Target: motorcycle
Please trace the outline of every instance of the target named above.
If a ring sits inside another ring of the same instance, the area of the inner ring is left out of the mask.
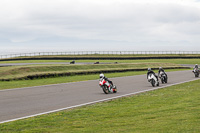
[[[194,73],[195,77],[199,77],[200,70],[197,69],[199,68],[194,68],[192,72]]]
[[[149,74],[148,76],[148,80],[152,85],[153,87],[158,86],[159,86],[159,82],[157,78],[156,78],[154,74]]]
[[[162,83],[167,83],[168,78],[166,74],[163,72],[162,73],[161,71],[160,75],[159,79],[160,78]]]
[[[99,80],[99,84],[105,94],[112,93],[116,93],[117,91],[117,89],[115,85],[114,86],[112,82],[109,82],[102,78],[102,79]],[[111,87],[110,91],[109,88],[109,87]]]

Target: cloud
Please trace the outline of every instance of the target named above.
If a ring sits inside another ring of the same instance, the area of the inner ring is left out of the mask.
[[[188,47],[193,46],[200,47],[196,45],[200,41],[199,37],[200,33],[199,31],[200,27],[200,3],[195,0],[151,0],[153,1],[145,0],[102,0],[100,1],[88,0],[18,0],[17,2],[13,0],[0,1],[0,46],[2,47],[1,40],[9,40],[9,45],[13,45],[14,42],[18,45],[29,47],[35,44],[40,44],[40,45],[49,43],[53,47],[52,40],[57,41],[57,45],[63,45],[64,43],[68,46],[73,47],[68,43],[72,43],[70,38],[73,38],[73,44],[81,48],[86,47],[84,45],[88,43],[88,49],[92,47],[95,49],[100,44],[110,47],[116,44],[115,50],[129,49],[135,50],[135,48],[148,50],[149,48],[154,49],[159,49],[159,47],[163,47],[162,49],[168,48],[175,49],[180,50],[180,45],[184,44]]]

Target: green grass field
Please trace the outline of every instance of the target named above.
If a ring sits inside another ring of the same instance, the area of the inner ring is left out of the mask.
[[[128,97],[126,97],[110,101],[68,110],[50,114],[16,121],[2,124],[0,124],[0,133],[11,133],[16,132],[20,133],[23,132],[31,133],[35,132],[40,133],[69,132],[102,132],[100,133],[109,132],[129,132],[146,133],[169,132],[180,133],[184,132],[199,133],[200,131],[200,81],[198,80],[192,82],[165,88]],[[0,77],[11,76],[24,75],[32,73],[41,73],[69,71],[92,70],[100,69],[103,66],[93,65],[86,66],[76,65],[71,66],[69,65],[52,65],[30,65],[24,66],[4,67],[0,68]],[[116,62],[121,63],[128,63],[127,65],[119,64],[111,66],[104,66],[103,69],[117,69],[135,67],[135,68],[142,67],[157,67],[170,64],[176,66],[179,64],[200,64],[200,59],[156,59],[154,60],[76,60],[76,62],[101,62],[112,63]],[[37,79],[32,80],[4,81],[0,81],[0,90],[5,89],[27,87],[45,85],[73,82],[92,80],[96,80],[99,78],[99,74],[91,74],[89,75],[83,75]],[[57,62],[69,62],[72,60],[27,60],[25,61],[0,61],[0,63],[24,63]],[[107,73],[106,75],[108,78],[146,74],[147,71],[141,71],[137,72]],[[174,68],[174,70],[166,70],[167,72],[172,71],[181,71]],[[132,63],[139,63],[139,64],[132,66]]]
[[[21,77],[26,76],[31,74],[50,73],[55,73],[64,72],[89,70],[106,69],[114,69],[135,68],[141,68],[165,66],[173,65],[174,66],[180,66],[177,64],[195,64],[199,61],[200,61],[199,59],[178,59],[173,60],[169,59],[171,60],[117,60],[118,64],[112,64],[102,65],[104,64],[96,65],[98,64],[92,65],[57,65],[53,64],[49,65],[45,64],[41,65],[30,65],[20,66],[4,67],[0,67],[0,78],[8,78]],[[91,74],[89,75],[79,75],[75,76],[59,77],[40,79],[28,80],[12,81],[6,82],[8,81],[0,81],[0,89],[7,89],[14,88],[27,87],[44,85],[55,84],[70,82],[74,82],[86,80],[98,79],[98,74]],[[111,73],[106,73],[107,77],[131,76],[131,75],[146,74],[146,71],[142,71],[140,72],[133,72]],[[48,60],[29,60],[25,61],[10,61],[0,62],[1,63],[31,63],[48,62],[50,61]],[[78,60],[75,62],[94,62],[99,61],[99,60],[93,61],[95,60]],[[102,62],[113,63],[117,61],[115,60],[100,60],[101,63]],[[63,60],[53,60],[49,62],[63,62]],[[122,63],[129,63],[127,64],[121,64]],[[172,71],[178,70],[176,69],[174,70],[169,70]],[[65,62],[70,62],[69,60]]]
[[[100,132],[98,133],[113,132],[117,133],[119,132],[152,133],[161,133],[165,132],[170,133],[199,133],[200,131],[200,80],[194,81],[161,89],[135,95],[128,97],[121,98],[105,102],[81,107],[63,111],[45,115],[35,117],[16,121],[2,124],[0,124],[0,133],[19,133],[23,132],[30,133],[36,132],[38,133],[42,133],[46,132],[51,133],[58,132],[56,133],[67,132],[75,133],[88,132]]]
[[[0,81],[0,90],[7,89],[17,88],[28,87],[36,86],[47,85],[63,83],[76,82],[80,81],[95,80],[99,79],[99,74],[91,74],[89,75],[81,75],[73,76],[59,77],[45,78],[30,80],[22,80],[4,81]],[[111,78],[116,77],[131,76],[145,74],[148,72],[146,71],[136,71],[132,72],[126,72],[110,73],[104,74],[107,76],[105,77]],[[178,71],[189,70],[187,69],[168,69],[170,70],[166,70],[166,72],[173,71]]]
[[[98,64],[82,65],[70,64],[72,65],[57,64],[45,65],[47,64],[39,65],[32,65],[18,66],[0,67],[0,79],[10,79],[25,78],[29,76],[39,75],[44,74],[42,75],[55,74],[64,73],[84,72],[90,72],[116,70],[136,69],[147,69],[148,67],[155,68],[159,68],[160,66],[165,67],[179,67],[179,65],[170,63],[120,63],[116,64]]]
[[[147,60],[75,60],[75,61],[80,63],[81,62],[91,62],[93,63],[99,61],[101,63],[112,63],[116,62],[121,63],[147,63],[151,62],[154,63],[152,62],[159,63],[166,63],[183,64],[200,64],[200,59],[149,59]],[[7,63],[37,63],[50,62],[54,63],[52,62],[69,62],[73,60],[19,60],[17,61],[0,61],[0,64]]]

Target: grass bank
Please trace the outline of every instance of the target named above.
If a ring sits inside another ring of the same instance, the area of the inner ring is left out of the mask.
[[[123,63],[166,63],[181,64],[200,64],[200,59],[148,59],[144,60],[77,60],[75,61],[79,63],[84,62],[89,62],[94,63],[92,62],[97,62],[97,61],[101,63],[116,63],[114,62]]]
[[[4,81],[0,81],[0,90],[7,89],[17,88],[28,87],[36,86],[47,85],[56,84],[72,82],[84,81],[91,80],[95,80],[99,79],[99,74],[92,74],[88,75],[82,75],[70,76],[62,77],[46,78],[31,80],[22,80]],[[133,72],[113,73],[109,73],[105,74],[106,77],[111,78],[116,77],[131,76],[145,74],[148,72],[146,71],[135,71]],[[189,70],[187,69],[168,69],[170,70],[166,70],[166,72],[173,71]]]
[[[200,64],[200,59],[150,59],[146,60],[142,59],[144,60],[75,60],[75,62],[79,63],[83,63],[88,62],[93,63],[97,62],[104,63],[116,63],[114,62],[123,63],[166,63],[183,64]],[[64,63],[68,62],[68,63],[72,61],[73,60],[20,60],[16,61],[0,61],[0,64],[11,63],[42,63],[51,62],[52,64],[58,62],[64,62]]]
[[[165,88],[157,90],[128,97],[118,99],[107,102],[99,103],[92,105],[63,111],[59,112],[35,117],[2,124],[0,124],[0,132],[4,133],[19,132],[75,132],[75,133],[82,132],[97,132],[101,133],[106,132],[138,132],[142,133],[169,132],[186,132],[199,133],[200,131],[200,87],[200,80],[192,82]]]
[[[36,65],[20,66],[0,67],[0,80],[4,81],[6,80],[10,80],[29,79],[35,79],[42,77],[46,78],[50,77],[61,76],[81,75],[85,75],[94,73],[98,73],[105,72],[103,73],[117,72],[134,71],[138,71],[145,70],[149,67],[153,68],[157,68],[161,66],[164,68],[176,68],[180,67],[179,65],[170,63],[122,63],[118,64],[100,64],[82,65],[78,65],[74,64],[68,65],[61,64],[63,65],[52,65],[44,65],[46,64],[40,65]]]

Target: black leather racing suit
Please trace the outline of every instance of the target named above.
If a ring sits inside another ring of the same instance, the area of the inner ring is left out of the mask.
[[[166,75],[167,78],[167,75],[164,70],[165,69],[160,68],[162,69],[159,69],[158,73],[158,77],[162,75],[159,74],[162,72]]]
[[[153,74],[157,79],[158,81],[158,76],[151,70],[147,72],[147,78],[148,80],[148,75],[151,74]]]
[[[112,80],[111,82],[107,77],[102,78],[105,79],[107,81],[113,86]]]

